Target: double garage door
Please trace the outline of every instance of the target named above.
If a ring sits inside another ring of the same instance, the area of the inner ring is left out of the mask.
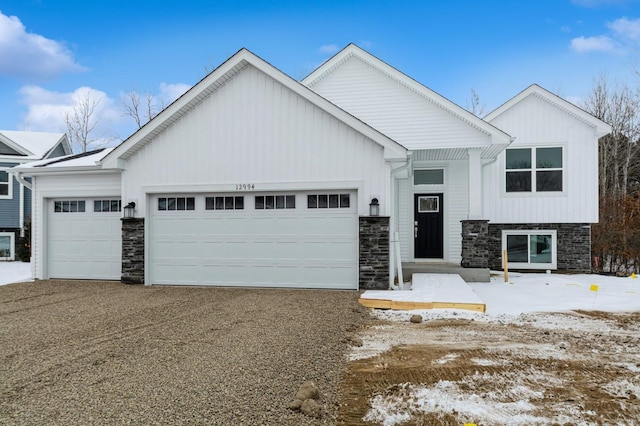
[[[150,198],[149,249],[148,276],[150,284],[243,286],[352,289],[358,289],[358,223],[355,191],[342,191],[326,192],[313,192],[249,193],[243,192],[231,194],[176,194],[156,195]]]
[[[74,198],[72,199],[55,199],[47,201],[47,215],[46,226],[47,238],[46,251],[47,275],[51,278],[92,279],[121,280],[121,223],[120,218],[121,202],[119,198]]]

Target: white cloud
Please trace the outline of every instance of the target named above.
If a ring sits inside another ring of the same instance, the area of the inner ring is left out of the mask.
[[[192,87],[182,83],[170,84],[162,82],[159,87],[160,92],[160,96],[164,103],[167,105],[174,101]]]
[[[571,40],[570,47],[573,50],[582,53],[590,52],[594,51],[611,52],[616,50],[613,40],[606,36],[599,36],[587,37],[581,36]]]
[[[60,92],[50,91],[38,86],[29,85],[21,88],[19,92],[22,97],[22,102],[26,105],[27,109],[21,128],[26,130],[39,131],[66,132],[65,116],[70,113],[84,98],[99,101],[92,117],[98,121],[92,137],[98,140],[94,145],[102,145],[110,143],[118,138],[115,129],[122,126],[124,118],[120,109],[106,93],[89,87],[81,87],[71,92]]]
[[[332,54],[336,53],[339,49],[339,47],[335,44],[327,44],[319,47],[319,52],[325,54]]]
[[[18,17],[5,15],[0,12],[0,75],[7,75],[21,77],[27,79],[49,77],[66,72],[85,70],[82,66],[76,63],[71,52],[61,43],[33,33],[29,33]]]
[[[636,41],[640,41],[640,18],[630,20],[624,17],[614,21],[610,23],[607,23],[607,27],[611,29],[618,37],[629,40]]]

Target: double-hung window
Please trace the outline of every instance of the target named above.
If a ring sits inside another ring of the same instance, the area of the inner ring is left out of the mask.
[[[514,148],[506,150],[506,192],[563,192],[563,147],[538,147],[536,148]]]
[[[12,194],[11,187],[10,188],[11,183],[11,179],[9,173],[3,170],[0,170],[0,198],[11,198]]]

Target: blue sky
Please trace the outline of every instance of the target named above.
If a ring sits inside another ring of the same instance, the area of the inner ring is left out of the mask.
[[[488,112],[534,82],[576,103],[588,93],[595,77],[604,73],[610,80],[639,85],[633,69],[640,70],[640,0],[540,0],[523,2],[502,0],[342,1],[239,1],[224,0],[171,2],[123,0],[77,2],[73,0],[0,0],[0,129],[50,131],[65,131],[63,118],[85,90],[100,98],[100,136],[124,140],[135,128],[133,121],[122,113],[121,95],[132,90],[151,94],[167,103],[201,79],[205,74],[244,46],[298,81],[351,41],[413,78],[462,106],[469,107],[472,88]]]

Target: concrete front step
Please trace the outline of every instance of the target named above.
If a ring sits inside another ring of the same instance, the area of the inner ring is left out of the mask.
[[[404,281],[410,281],[413,274],[422,273],[456,274],[461,276],[465,282],[490,282],[490,270],[487,268],[464,268],[458,264],[441,262],[402,262],[403,273]]]

